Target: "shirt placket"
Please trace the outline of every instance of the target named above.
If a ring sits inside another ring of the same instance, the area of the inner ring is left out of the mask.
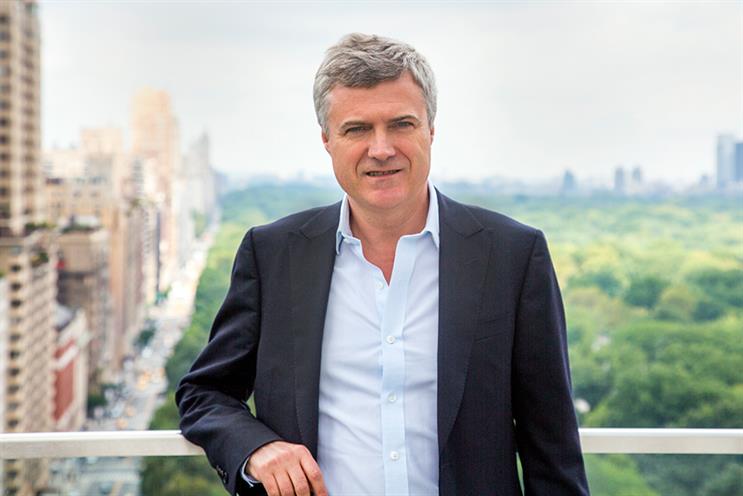
[[[390,285],[383,284],[384,303],[380,309],[381,321],[380,333],[381,345],[382,385],[380,400],[382,427],[382,447],[384,460],[385,494],[408,495],[407,452],[405,438],[404,390],[405,378],[405,338],[403,330],[404,326],[409,284],[415,259],[415,240],[411,237],[404,237],[399,240]]]

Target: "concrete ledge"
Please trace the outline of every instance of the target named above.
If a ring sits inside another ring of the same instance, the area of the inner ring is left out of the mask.
[[[203,455],[203,450],[189,442],[176,429],[155,431],[56,432],[52,433],[0,433],[0,459],[54,458],[100,457],[180,456]],[[601,454],[615,453],[678,454],[722,454],[726,455],[743,454],[743,429],[651,429],[583,428],[580,433],[584,453]]]

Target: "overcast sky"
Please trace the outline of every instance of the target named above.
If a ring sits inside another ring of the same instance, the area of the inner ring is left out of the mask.
[[[691,181],[713,172],[716,135],[725,131],[743,137],[743,2],[564,2],[560,1],[479,3],[303,3],[42,1],[40,11],[43,41],[43,146],[76,144],[80,127],[115,125],[127,131],[132,95],[143,85],[170,91],[181,132],[183,150],[204,129],[212,136],[214,166],[236,177],[270,172],[284,176],[330,174],[330,163],[320,141],[311,98],[312,81],[325,49],[346,33],[356,31],[386,35],[409,42],[428,58],[436,74],[439,94],[432,168],[436,177],[475,179],[490,176],[541,178],[560,175],[567,167],[580,177],[609,178],[615,165],[642,165],[647,177]]]

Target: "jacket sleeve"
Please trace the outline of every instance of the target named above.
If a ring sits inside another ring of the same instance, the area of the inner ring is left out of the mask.
[[[181,380],[176,392],[176,400],[181,418],[180,425],[183,434],[186,438],[204,449],[210,464],[214,467],[228,492],[234,496],[239,488],[243,496],[248,493],[241,475],[242,466],[246,458],[259,447],[280,437],[251,414],[245,401],[252,394],[255,377],[256,357],[260,336],[260,286],[253,241],[253,231],[249,230],[238,248],[232,271],[229,290],[213,322],[208,343],[196,359],[190,370]],[[259,485],[255,492],[263,492]]]
[[[544,236],[537,231],[519,297],[513,355],[513,394],[514,418],[519,456],[523,468],[525,496],[581,496],[589,494],[582,458],[577,422],[572,401],[564,309],[559,288]]]

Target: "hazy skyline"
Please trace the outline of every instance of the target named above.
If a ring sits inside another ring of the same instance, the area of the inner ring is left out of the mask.
[[[702,174],[714,174],[715,135],[725,132],[743,136],[743,2],[695,3],[602,2],[436,3],[392,4],[184,2],[41,2],[43,147],[76,144],[80,128],[113,125],[128,131],[131,101],[137,88],[148,86],[169,90],[180,125],[182,151],[203,129],[211,133],[213,165],[233,176],[267,173],[294,176],[302,169],[307,175],[331,174],[330,162],[320,142],[311,96],[313,77],[327,47],[350,31],[372,32],[408,41],[427,57],[436,74],[439,92],[432,169],[434,176],[447,179],[504,176],[532,179],[560,175],[567,167],[580,177],[610,178],[615,165],[642,166],[648,178],[694,180]]]

